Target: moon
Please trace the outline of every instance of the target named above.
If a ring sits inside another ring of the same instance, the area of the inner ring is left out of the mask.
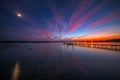
[[[21,13],[17,13],[18,18],[19,17],[22,17],[22,14]]]

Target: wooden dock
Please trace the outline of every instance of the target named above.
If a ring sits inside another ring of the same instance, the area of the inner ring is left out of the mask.
[[[71,46],[69,45],[74,46],[79,46],[84,47],[95,48],[106,49],[113,50],[120,51],[120,44],[103,44],[93,43],[79,42],[64,42],[64,44],[68,45],[66,46]]]

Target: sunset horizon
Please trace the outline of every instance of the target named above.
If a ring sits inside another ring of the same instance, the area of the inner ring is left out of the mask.
[[[0,0],[0,80],[120,80],[120,0]]]

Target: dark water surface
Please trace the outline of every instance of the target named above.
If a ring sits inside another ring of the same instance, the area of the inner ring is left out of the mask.
[[[74,46],[67,46],[61,43],[17,43],[17,46],[9,46],[2,48],[1,46],[0,51],[0,80],[120,80],[120,52],[118,51],[107,50],[101,49],[89,48]]]

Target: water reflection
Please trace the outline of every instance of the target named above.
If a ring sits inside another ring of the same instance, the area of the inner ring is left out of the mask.
[[[12,80],[19,80],[20,72],[21,72],[20,69],[19,63],[18,61],[15,65],[15,66],[13,70],[12,76]]]
[[[61,43],[25,43],[19,44],[17,42],[17,46],[8,46],[12,44],[7,44],[7,49],[4,45],[4,48],[1,48],[0,59],[0,63],[2,64],[0,68],[2,78],[4,78],[0,80],[11,80],[6,77],[12,77],[12,80],[82,80],[87,80],[91,79],[93,80],[104,79],[108,80],[111,79],[120,78],[120,56],[119,51],[106,50],[102,49],[90,48],[86,47],[74,46],[68,45],[70,46],[65,45]],[[79,45],[79,43],[76,44]]]

